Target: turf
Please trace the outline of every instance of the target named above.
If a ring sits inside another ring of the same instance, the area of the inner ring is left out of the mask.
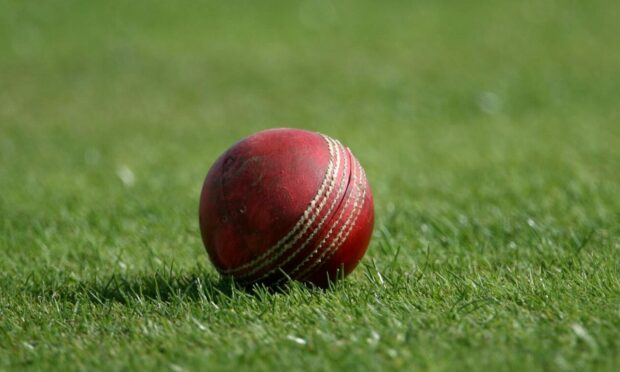
[[[119,369],[206,370],[618,370],[620,363],[620,223],[620,7],[618,1],[301,1],[166,2],[160,1],[0,1],[0,370],[66,370]],[[294,283],[283,292],[244,291],[218,278],[203,249],[197,226],[197,202],[202,180],[217,155],[238,139],[262,128],[289,126],[321,131],[347,143],[365,166],[375,194],[377,219],[373,239],[363,263],[347,280],[324,292]]]

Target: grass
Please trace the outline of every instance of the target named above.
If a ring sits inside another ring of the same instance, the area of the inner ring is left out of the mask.
[[[426,1],[381,3],[356,1],[174,2],[23,2],[0,0],[0,370],[160,369],[165,370],[486,370],[617,370],[620,363],[620,51],[618,44],[620,6],[615,1]],[[377,223],[369,252],[357,271],[330,290],[321,291],[294,284],[279,294],[259,288],[249,293],[218,279],[204,252],[197,227],[197,201],[203,177],[218,154],[239,138],[262,128],[292,126],[322,131],[348,144],[366,168],[376,199]]]

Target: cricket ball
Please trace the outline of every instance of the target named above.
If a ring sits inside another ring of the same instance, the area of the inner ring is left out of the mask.
[[[281,128],[266,130],[247,137],[234,145],[218,158],[207,174],[200,197],[199,216],[201,235],[211,261],[222,276],[231,278],[245,285],[260,283],[270,286],[278,285],[290,279],[311,283],[321,287],[350,273],[363,257],[371,238],[374,221],[373,196],[363,168],[348,148],[336,140],[322,134],[302,130]]]

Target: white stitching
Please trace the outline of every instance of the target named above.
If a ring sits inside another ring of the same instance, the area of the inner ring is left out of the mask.
[[[364,206],[367,188],[365,172],[357,160],[355,160],[357,167],[360,172],[360,177],[358,186],[358,190],[361,190],[361,197],[356,198],[354,205],[353,219],[348,219],[336,238],[332,243],[314,263],[314,264],[305,269],[299,276],[300,278],[305,279],[306,276],[310,275],[312,270],[322,262],[327,262],[340,248],[348,238]],[[349,222],[350,223],[345,234],[342,238],[341,235]],[[336,244],[339,237],[341,237],[340,241]],[[361,199],[361,203],[357,203],[360,201]]]
[[[340,212],[338,217],[334,224],[332,225],[326,235],[312,252],[293,270],[289,274],[290,278],[295,278],[295,274],[300,270],[318,253],[334,232],[348,208],[350,202],[358,196],[353,192],[357,181],[358,174],[353,169],[351,166],[353,175],[352,180],[352,184],[353,188]],[[347,148],[349,156],[354,157]],[[346,226],[346,219],[345,224],[341,227],[341,231]],[[352,217],[350,213],[347,219],[348,220]],[[315,261],[312,265],[313,265],[317,262]]]
[[[348,169],[349,165],[348,161],[350,152],[348,152],[336,139],[336,143],[339,148],[338,151],[342,150],[345,155],[345,159],[343,169],[343,175],[338,191],[327,212],[322,218],[314,230],[302,244],[290,254],[286,257],[284,261],[278,264],[278,266],[273,268],[269,271],[257,278],[251,281],[259,281],[271,275],[289,262],[303,250],[314,238],[321,230],[327,219],[331,218],[335,207],[340,202],[341,196],[346,190],[348,183]],[[279,256],[280,256],[287,251],[285,249]],[[242,276],[245,277],[251,276],[250,274]],[[275,257],[274,260],[278,258],[279,257]]]
[[[338,172],[340,169],[340,153],[337,147],[337,142],[327,136],[320,134],[328,145],[330,157],[326,173],[321,185],[314,198],[309,204],[301,217],[293,228],[286,236],[282,238],[273,246],[251,261],[227,270],[221,270],[220,272],[225,275],[235,274],[245,269],[252,269],[252,271],[240,276],[247,277],[258,271],[271,263],[281,255],[282,251],[286,249],[300,239],[312,224],[327,202],[333,191]],[[294,239],[288,244],[286,244],[292,237]],[[334,164],[334,148],[335,150],[335,167]],[[318,208],[315,205],[320,201]]]

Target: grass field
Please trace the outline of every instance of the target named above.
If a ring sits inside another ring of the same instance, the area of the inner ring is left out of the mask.
[[[616,1],[256,1],[208,2],[120,1],[0,1],[0,370],[89,370],[93,369],[230,370],[618,370],[620,366],[620,54],[620,3]],[[284,293],[246,292],[219,280],[204,251],[198,230],[197,203],[203,178],[215,158],[233,142],[259,129],[289,126],[321,131],[347,143],[366,168],[375,196],[377,219],[373,240],[363,263],[347,280],[324,292],[293,283]]]

